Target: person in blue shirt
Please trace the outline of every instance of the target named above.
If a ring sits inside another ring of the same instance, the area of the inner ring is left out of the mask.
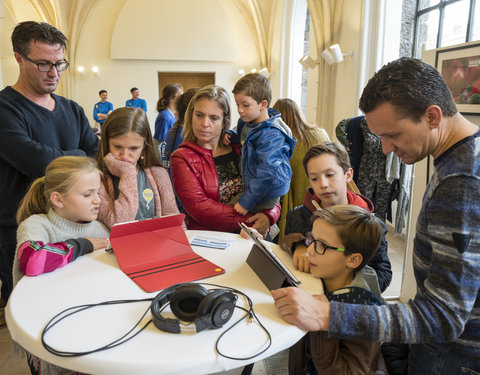
[[[146,113],[147,111],[147,105],[145,100],[140,98],[139,97],[139,92],[138,88],[134,87],[130,90],[132,97],[132,99],[127,100],[125,106],[128,107],[137,107],[143,109]]]
[[[113,106],[112,103],[107,101],[108,97],[108,94],[106,90],[100,90],[99,93],[100,101],[94,105],[93,113],[93,117],[96,123],[96,127],[100,130],[101,126],[109,115],[113,110]]]
[[[178,97],[183,94],[183,88],[178,84],[168,84],[163,88],[162,93],[162,97],[158,100],[157,107],[158,115],[155,122],[155,132],[153,137],[158,143],[164,141],[167,132],[174,124],[176,120],[175,109],[175,103]]]

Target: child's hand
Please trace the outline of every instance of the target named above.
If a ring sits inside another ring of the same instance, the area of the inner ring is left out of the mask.
[[[251,227],[250,229],[251,231],[257,238],[262,239],[264,238],[255,228]],[[240,233],[240,236],[243,238],[248,239],[250,238],[246,232],[242,229]]]
[[[109,244],[109,242],[108,238],[100,238],[84,237],[91,242],[94,248],[94,252],[96,250],[107,248]]]
[[[292,246],[294,243],[305,240],[305,236],[301,233],[290,233],[281,238],[278,245],[285,251],[291,252]]]
[[[231,142],[231,135],[227,133],[226,132],[222,141],[224,145],[229,145]]]
[[[121,178],[123,176],[127,174],[132,173],[136,175],[136,169],[134,165],[129,162],[118,159],[111,153],[108,153],[104,158],[105,165],[110,172],[114,175]]]
[[[298,246],[297,246],[293,255],[293,262],[294,268],[302,272],[310,273],[308,254],[307,253],[307,248],[304,246],[300,245]]]
[[[234,206],[234,210],[239,214],[244,216],[245,215],[248,213],[248,212],[249,211],[244,208],[237,202]]]
[[[254,228],[261,234],[265,237],[267,234],[269,230],[270,224],[268,217],[263,213],[257,213],[250,217],[246,220],[248,223],[253,223],[252,229],[253,228]]]

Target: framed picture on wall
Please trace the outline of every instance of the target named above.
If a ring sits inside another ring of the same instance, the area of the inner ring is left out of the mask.
[[[443,76],[452,94],[459,111],[464,114],[480,114],[480,43],[469,43],[463,45],[437,50],[435,60],[435,67]]]

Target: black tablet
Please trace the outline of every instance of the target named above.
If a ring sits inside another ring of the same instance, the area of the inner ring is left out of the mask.
[[[267,287],[270,291],[281,287],[296,286],[302,283],[297,279],[279,258],[259,240],[246,224],[240,223],[241,227],[254,242],[252,249],[247,259],[247,263]]]

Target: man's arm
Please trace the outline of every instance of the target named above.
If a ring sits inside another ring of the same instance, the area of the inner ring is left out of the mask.
[[[463,333],[467,322],[471,323],[470,333],[477,322],[471,318],[480,314],[480,307],[477,300],[480,287],[480,235],[478,229],[480,218],[480,183],[479,179],[456,176],[450,178],[435,188],[419,215],[414,251],[415,265],[415,274],[418,281],[417,286],[418,291],[414,299],[404,304],[390,304],[382,306],[363,306],[331,302],[331,318],[328,331],[331,336],[354,339],[407,343],[432,343],[456,341]],[[467,333],[462,339],[470,340]]]
[[[271,294],[274,299],[274,304],[277,309],[284,320],[291,324],[295,325],[301,329],[312,332],[323,331],[328,331],[330,314],[330,303],[324,295],[312,295],[298,287],[288,287],[271,291]]]

